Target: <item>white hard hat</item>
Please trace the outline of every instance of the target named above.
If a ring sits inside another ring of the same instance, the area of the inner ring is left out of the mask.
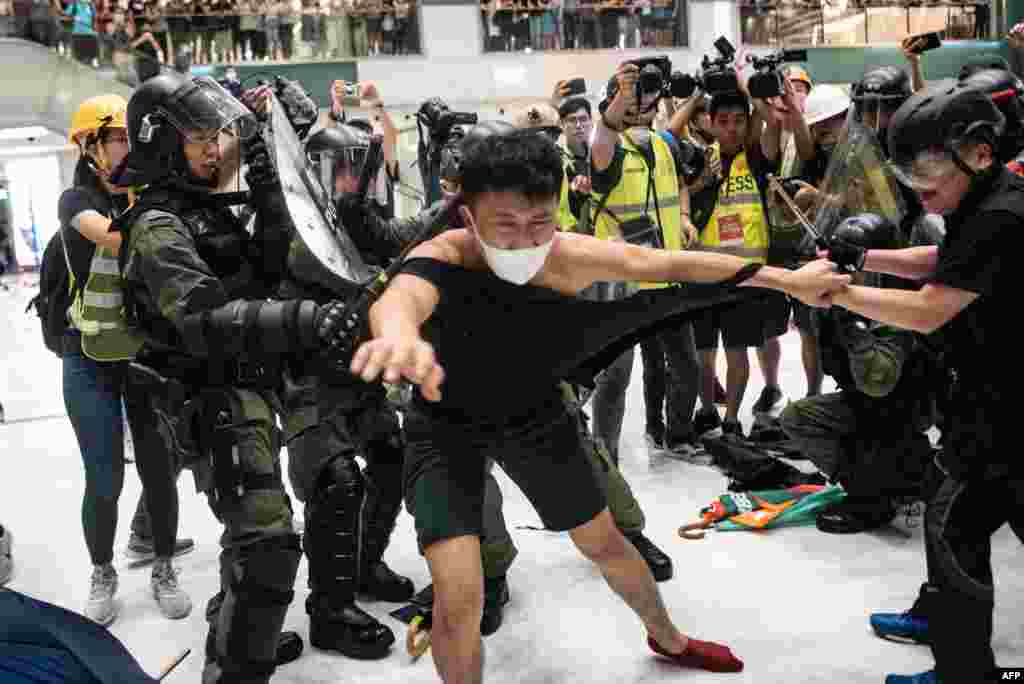
[[[843,89],[838,86],[830,84],[822,84],[814,88],[806,99],[805,108],[805,118],[808,125],[813,125],[843,113],[848,110],[851,104],[851,99]]]

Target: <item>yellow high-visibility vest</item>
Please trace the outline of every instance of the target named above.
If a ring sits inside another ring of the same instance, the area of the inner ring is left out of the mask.
[[[624,135],[619,137],[625,153],[620,181],[607,197],[599,215],[591,214],[595,237],[601,239],[625,241],[618,226],[628,221],[647,215],[655,224],[661,227],[662,246],[670,251],[682,249],[679,182],[674,160],[667,142],[652,130],[650,135],[655,161],[654,169],[650,169],[642,152]],[[653,289],[673,286],[673,283],[637,283],[639,289]],[[591,212],[596,212],[601,204],[602,195],[595,195],[591,200]],[[653,188],[649,187],[653,177]]]
[[[78,290],[70,311],[70,318],[75,328],[81,332],[81,341],[83,353],[94,360],[107,362],[133,359],[142,345],[144,338],[140,332],[128,324],[124,310],[121,275],[119,268],[118,258],[110,248],[96,245],[85,287]],[[74,273],[69,269],[69,276],[74,283]]]
[[[695,249],[738,256],[753,262],[766,263],[769,243],[769,230],[756,179],[749,167],[745,151],[741,152],[732,162],[728,178],[722,185],[717,202],[709,222],[701,233],[699,245],[694,245]]]

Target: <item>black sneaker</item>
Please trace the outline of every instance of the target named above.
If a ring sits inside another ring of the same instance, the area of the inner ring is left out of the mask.
[[[729,420],[728,419],[722,422],[721,427],[723,435],[732,435],[741,439],[745,439],[742,426],[739,421]]]
[[[761,393],[759,398],[751,410],[755,413],[767,414],[771,413],[778,408],[783,399],[783,394],[780,388],[776,386],[766,386]]]
[[[896,507],[888,500],[876,501],[854,500],[848,498],[829,508],[819,513],[816,519],[816,527],[823,532],[833,534],[854,534],[878,529],[891,523],[897,515]]]
[[[664,449],[666,446],[665,435],[665,429],[664,425],[648,425],[646,432],[646,438],[648,443],[653,449],[660,450]]]
[[[693,429],[698,438],[704,436],[708,433],[720,428],[722,425],[722,420],[717,410],[713,409],[709,411],[702,409],[696,413],[693,423]]]

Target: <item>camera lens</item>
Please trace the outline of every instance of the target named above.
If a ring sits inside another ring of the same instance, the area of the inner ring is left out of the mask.
[[[638,84],[640,92],[645,94],[661,91],[663,86],[663,77],[661,72],[655,65],[647,65],[640,73]]]

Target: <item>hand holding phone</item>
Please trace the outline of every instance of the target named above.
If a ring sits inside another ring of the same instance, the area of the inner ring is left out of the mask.
[[[941,47],[942,44],[940,32],[932,32],[906,38],[902,43],[902,48],[905,53],[916,55]]]

